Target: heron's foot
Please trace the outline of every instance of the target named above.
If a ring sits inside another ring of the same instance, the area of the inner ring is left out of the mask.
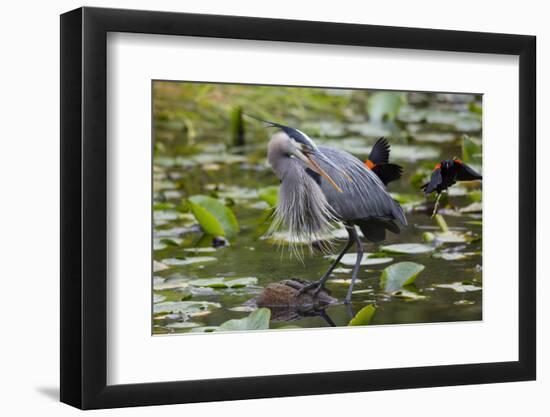
[[[324,283],[320,280],[311,283],[302,287],[297,291],[296,295],[297,297],[311,290],[313,290],[314,291],[310,294],[314,297],[317,296],[320,291],[324,289]]]

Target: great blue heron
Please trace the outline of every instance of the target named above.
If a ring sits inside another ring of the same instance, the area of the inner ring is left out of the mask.
[[[348,233],[348,241],[327,271],[319,280],[303,287],[300,293],[314,289],[314,296],[322,289],[333,270],[354,243],[357,247],[357,256],[345,301],[349,303],[362,260],[364,249],[355,227],[359,227],[367,240],[373,242],[379,242],[385,239],[386,230],[396,233],[401,232],[395,220],[404,225],[408,225],[400,204],[392,199],[379,177],[361,161],[347,152],[329,147],[318,146],[304,132],[281,124],[258,119],[270,126],[280,128],[272,136],[268,146],[268,161],[281,182],[277,204],[271,229],[287,228],[292,239],[314,241],[325,239],[333,230],[336,222],[343,224]]]

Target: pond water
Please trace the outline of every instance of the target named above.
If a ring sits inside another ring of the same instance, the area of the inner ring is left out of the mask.
[[[332,261],[319,251],[298,260],[264,237],[270,221],[270,206],[259,196],[259,189],[279,184],[265,159],[269,130],[251,127],[246,133],[246,146],[228,146],[228,129],[222,126],[209,128],[189,141],[188,132],[176,118],[169,120],[157,118],[155,122],[155,139],[162,144],[165,137],[172,137],[179,146],[157,146],[154,161],[153,254],[155,271],[153,275],[153,334],[211,331],[229,319],[246,317],[255,307],[252,301],[268,284],[291,278],[318,280]],[[463,155],[463,135],[481,138],[481,97],[412,93],[400,108],[396,119],[376,122],[353,114],[341,120],[322,121],[312,118],[295,127],[310,133],[317,143],[342,148],[365,160],[377,136],[386,136],[392,145],[391,161],[404,166],[404,176],[387,187],[405,207],[409,224],[399,235],[388,233],[386,241],[379,244],[365,243],[365,250],[391,259],[388,263],[362,266],[352,299],[351,310],[342,303],[331,305],[322,313],[272,310],[270,329],[292,326],[307,328],[348,325],[352,315],[368,304],[377,306],[371,325],[482,320],[481,240],[482,228],[480,183],[466,183],[454,186],[442,200],[441,211],[452,233],[428,243],[433,250],[416,254],[385,253],[381,246],[397,243],[424,243],[426,232],[439,233],[439,226],[431,216],[434,197],[425,199],[418,186],[428,177],[434,164],[441,160]],[[198,195],[214,195],[230,206],[241,230],[224,245],[223,239],[204,234],[185,202],[187,197]],[[389,294],[380,285],[380,273],[388,266],[400,261],[411,261],[425,266],[413,285]],[[346,296],[352,266],[341,263],[327,284],[332,296],[341,301]],[[336,254],[345,242],[345,236],[333,246]],[[232,279],[243,279],[236,285],[231,285]],[[168,107],[174,103],[167,100],[163,106]],[[474,164],[480,170],[480,160]]]

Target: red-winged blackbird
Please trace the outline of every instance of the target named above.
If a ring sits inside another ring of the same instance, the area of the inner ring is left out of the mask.
[[[386,185],[390,182],[398,179],[402,176],[403,168],[398,165],[389,163],[390,147],[389,142],[381,136],[374,145],[370,153],[368,158],[365,162],[365,166],[374,172],[382,181]]]
[[[430,181],[421,187],[426,195],[435,191],[440,194],[458,181],[464,181],[481,180],[482,176],[466,164],[459,159],[455,158],[452,160],[445,160],[435,165],[434,169],[433,169]]]

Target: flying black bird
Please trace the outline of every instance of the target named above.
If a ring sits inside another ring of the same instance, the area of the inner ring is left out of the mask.
[[[384,138],[382,137],[377,140],[370,153],[368,158],[365,162],[365,165],[375,173],[382,181],[386,185],[390,182],[397,180],[402,176],[403,168],[398,165],[389,163],[390,147],[389,142]]]
[[[466,164],[459,159],[455,158],[452,160],[445,160],[435,165],[435,166],[432,172],[430,181],[422,186],[421,189],[423,189],[425,194],[429,194],[435,191],[439,194],[453,185],[458,181],[466,181],[481,180],[482,176]]]
[[[432,217],[436,214],[442,192],[446,190],[458,181],[464,181],[481,180],[482,176],[458,158],[454,158],[453,160],[445,160],[435,165],[431,175],[430,181],[422,186],[421,188],[424,192],[427,195],[435,191],[437,195],[436,201],[432,215]]]
[[[314,295],[321,290],[335,267],[355,242],[357,249],[357,258],[352,274],[351,283],[344,301],[349,302],[359,270],[364,249],[355,227],[360,228],[367,240],[377,242],[384,241],[387,229],[395,234],[401,232],[396,222],[407,225],[405,215],[399,203],[391,198],[380,178],[361,161],[347,152],[329,147],[318,146],[304,133],[297,129],[276,123],[258,119],[263,122],[281,129],[273,134],[268,145],[268,160],[273,170],[281,181],[277,203],[271,228],[271,233],[282,228],[289,230],[291,242],[307,241],[312,242],[325,240],[327,235],[334,230],[334,223],[338,222],[344,225],[348,233],[348,242],[324,275],[317,281],[303,287],[300,293],[314,289]]]

